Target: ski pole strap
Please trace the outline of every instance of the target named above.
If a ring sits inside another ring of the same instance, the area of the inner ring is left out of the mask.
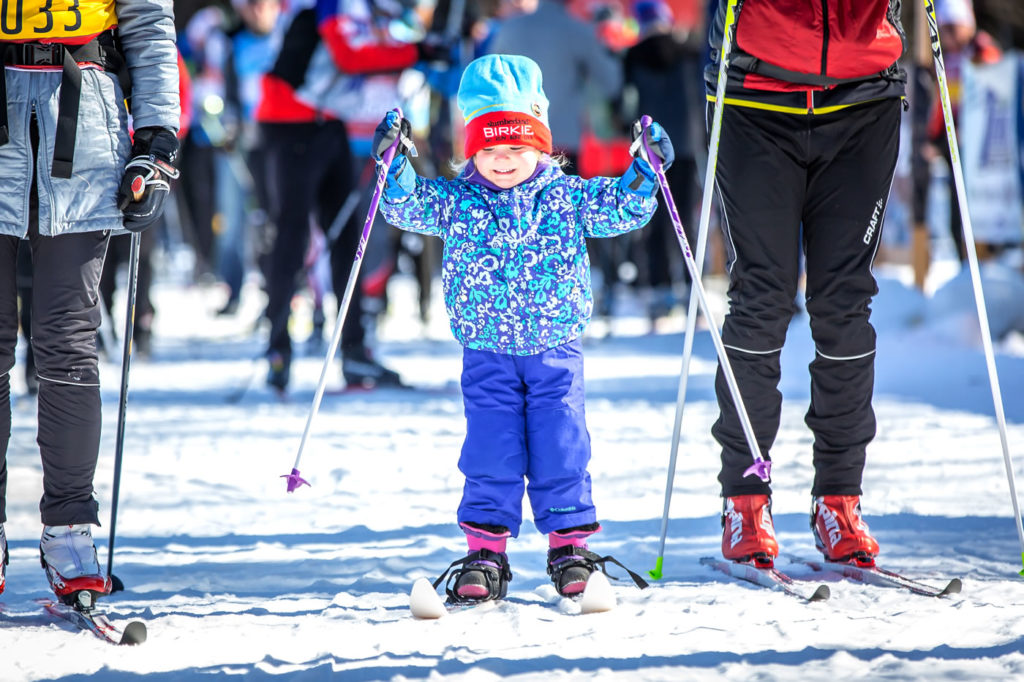
[[[82,74],[75,59],[69,50],[62,49],[62,76],[57,119],[51,175],[57,178],[70,178],[72,174],[73,159],[77,130],[77,123],[81,92]]]
[[[474,552],[467,556],[452,562],[438,578],[432,582],[432,587],[436,590],[439,586],[452,571],[455,567],[463,565],[474,559],[478,558],[479,552]]]
[[[650,586],[641,576],[627,568],[627,567],[610,555],[601,557],[587,550],[578,550],[577,553],[592,561],[595,565],[599,566],[603,573],[612,580],[619,580],[619,578],[609,574],[606,567],[606,563],[610,562],[624,569],[639,589],[644,589]]]

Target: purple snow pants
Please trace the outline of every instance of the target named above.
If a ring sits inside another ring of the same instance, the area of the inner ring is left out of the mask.
[[[590,457],[590,438],[585,424],[582,344],[578,339],[536,355],[517,356],[464,348],[462,387],[467,425],[467,433],[458,466],[466,478],[463,495],[458,511],[458,521],[504,526],[516,537],[522,521],[522,502],[524,487],[531,504],[535,525],[542,534],[597,521],[591,495],[591,480],[587,467]]]

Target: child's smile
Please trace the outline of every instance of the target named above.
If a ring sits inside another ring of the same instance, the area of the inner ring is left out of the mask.
[[[516,186],[529,179],[536,169],[541,154],[533,147],[521,145],[498,145],[493,147],[485,147],[476,153],[473,160],[476,168],[485,178],[497,186],[506,189]]]

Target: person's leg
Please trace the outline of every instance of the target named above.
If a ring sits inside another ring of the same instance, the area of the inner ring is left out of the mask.
[[[274,219],[277,229],[271,260],[268,287],[267,317],[270,323],[270,331],[267,355],[271,362],[268,383],[283,390],[288,384],[292,349],[288,329],[291,301],[296,289],[296,277],[302,268],[309,232],[309,223],[313,204],[314,190],[309,159],[316,156],[310,137],[313,126],[302,124],[265,125],[268,156],[268,176],[274,201]]]
[[[528,456],[527,475],[527,489],[537,530],[546,534],[596,522],[597,518],[591,494],[591,479],[587,468],[591,457],[590,437],[585,422],[582,343],[578,339],[535,355],[517,358],[516,362],[522,367],[526,390],[526,432]]]
[[[244,277],[245,254],[247,233],[246,226],[245,194],[233,163],[232,155],[236,155],[238,166],[244,166],[237,150],[228,151],[218,150],[214,157],[214,165],[216,181],[216,202],[221,222],[219,231],[215,236],[215,248],[217,264],[217,274],[228,287],[229,292],[225,308],[237,307]]]
[[[19,240],[16,236],[0,236],[0,525],[6,521],[6,492],[7,476],[6,455],[12,427],[10,391],[10,374],[15,364],[15,352],[19,324],[17,311],[16,262]]]
[[[33,307],[32,338],[40,382],[38,401],[38,439],[43,465],[43,496],[39,507],[44,525],[99,524],[97,503],[93,495],[93,480],[98,456],[101,424],[101,407],[95,335],[101,320],[98,285],[107,244],[107,233],[99,232],[42,237],[34,229],[30,232],[35,266]]]
[[[716,177],[722,208],[722,227],[729,255],[729,312],[724,321],[722,338],[762,455],[768,459],[779,427],[782,397],[778,389],[781,352],[794,308],[799,268],[800,209],[804,199],[805,173],[801,163],[800,129],[806,126],[805,117],[730,106],[724,110]],[[711,432],[722,447],[722,467],[719,477],[724,497],[771,494],[770,484],[753,476],[745,477],[744,472],[752,463],[752,455],[730,391],[720,366],[715,386],[721,413]]]
[[[31,395],[35,395],[38,391],[38,380],[30,336],[31,330],[32,285],[33,269],[30,244],[27,240],[19,240],[17,250],[16,278],[21,332],[26,342],[25,346],[24,373],[27,391]]]
[[[459,461],[459,468],[465,477],[463,495],[458,510],[457,522],[506,528],[513,538],[518,536],[522,517],[522,499],[525,487],[524,477],[527,472],[527,453],[525,411],[525,390],[512,356],[464,348],[462,379],[462,387],[467,427],[467,433]]]
[[[462,382],[467,431],[458,466],[465,477],[463,496],[457,512],[458,522],[466,537],[469,552],[450,580],[455,586],[447,588],[450,598],[458,600],[484,600],[504,597],[512,576],[506,552],[507,537],[518,535],[522,516],[523,479],[526,469],[522,383],[511,356],[464,348]]]
[[[331,163],[325,167],[321,180],[318,202],[318,216],[321,228],[326,234],[332,231],[332,225],[340,210],[355,187],[352,156],[345,127],[340,121],[324,127],[322,144],[331,149]],[[367,213],[356,209],[330,245],[330,255],[332,286],[339,305],[343,299],[355,259]],[[362,286],[356,285],[353,289],[343,328],[341,345],[343,354],[352,349],[362,349],[365,344],[365,329],[362,311]]]
[[[113,319],[113,307],[116,290],[118,269],[122,260],[120,244],[125,240],[130,240],[130,235],[115,235],[110,237],[99,284],[99,291],[102,303],[108,315]],[[109,353],[113,353],[116,349],[105,349]]]
[[[879,103],[862,105],[831,115],[819,117],[812,138],[813,151],[819,157],[809,169],[807,208],[803,217],[807,270],[806,300],[817,355],[811,364],[811,403],[805,419],[814,434],[815,477],[812,495],[860,495],[866,447],[875,435],[875,416],[871,405],[874,379],[875,332],[869,321],[871,299],[878,291],[871,269],[879,242],[899,145],[900,101],[886,100]]]
[[[216,179],[213,165],[215,150],[206,144],[197,144],[193,133],[184,140],[181,155],[182,170],[180,186],[192,219],[189,223],[188,239],[193,247],[195,256],[195,276],[201,278],[211,272],[214,240],[213,227],[215,208],[215,195]]]
[[[133,333],[135,348],[139,355],[144,357],[149,355],[151,351],[151,340],[155,314],[155,310],[152,300],[151,293],[153,278],[153,269],[152,260],[157,238],[157,230],[155,226],[140,233],[139,260],[137,274],[135,318]],[[128,259],[130,258],[130,242]]]
[[[360,272],[358,281],[353,288],[342,330],[341,349],[343,377],[348,386],[402,386],[400,376],[374,358],[368,347],[366,323],[363,307],[364,292],[363,287],[367,272],[365,266]],[[324,130],[331,136],[323,143],[334,150],[331,156],[331,164],[326,171],[321,185],[320,222],[325,232],[332,232],[331,225],[351,192],[358,191],[350,148],[344,126],[339,122],[334,122],[333,127]],[[354,211],[331,245],[330,257],[333,288],[339,307],[347,289],[366,220],[369,200]],[[374,231],[389,229],[380,217],[375,216]]]
[[[935,86],[933,73],[929,65],[914,64],[910,70],[911,134],[910,160],[912,229],[911,236],[911,263],[916,288],[923,290],[929,273],[931,261],[931,238],[927,217],[927,201],[931,178],[930,161],[924,153],[928,144],[927,133],[933,91]]]

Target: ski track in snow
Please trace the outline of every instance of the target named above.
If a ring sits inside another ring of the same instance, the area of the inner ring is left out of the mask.
[[[580,616],[578,605],[558,598],[545,573],[546,542],[528,520],[509,548],[514,577],[508,602],[421,622],[409,617],[407,593],[416,577],[434,578],[464,550],[454,516],[463,484],[456,463],[464,429],[458,382],[461,349],[448,337],[442,310],[425,337],[394,311],[382,330],[380,354],[407,379],[439,390],[326,396],[299,468],[312,485],[287,495],[282,475],[290,472],[322,365],[322,353],[302,357],[293,368],[294,391],[284,403],[264,389],[259,340],[246,334],[247,321],[214,319],[205,313],[202,292],[165,282],[157,288],[158,332],[153,360],[133,362],[114,567],[128,588],[104,601],[114,621],[145,620],[150,640],[140,647],[113,647],[47,617],[32,600],[48,593],[38,562],[38,500],[41,484],[32,402],[17,399],[9,458],[8,523],[11,557],[0,625],[4,680],[81,679],[203,679],[376,680],[608,680],[1008,679],[1024,675],[1024,589],[1017,536],[981,349],[945,344],[920,327],[880,327],[876,395],[878,436],[870,448],[863,500],[866,517],[882,546],[882,565],[935,585],[962,576],[964,593],[938,600],[815,574],[806,566],[778,561],[808,593],[821,581],[830,584],[832,599],[816,605],[729,579],[697,562],[720,551],[717,448],[708,431],[718,412],[713,394],[714,350],[706,330],[696,337],[662,578],[641,592],[626,579],[614,584],[619,605],[613,612]],[[655,566],[682,344],[681,319],[674,331],[587,339],[586,366],[594,496],[605,529],[590,545],[641,573]],[[782,427],[773,452],[775,520],[783,553],[816,558],[808,525],[811,437],[803,423],[813,346],[802,315],[795,320],[784,354]],[[103,364],[105,426],[96,484],[104,526],[95,535],[105,565],[120,368]],[[1017,481],[1024,457],[1024,356],[1002,353],[998,361]],[[400,277],[395,301],[413,297]],[[327,388],[341,382],[335,365]],[[227,398],[250,385],[237,404]]]

